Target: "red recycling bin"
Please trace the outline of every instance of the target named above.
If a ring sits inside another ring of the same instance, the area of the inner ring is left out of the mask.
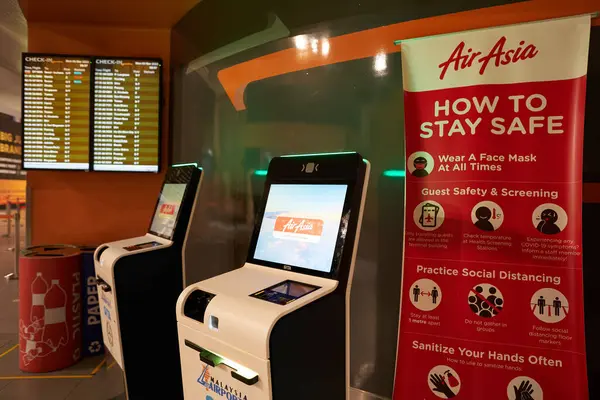
[[[39,246],[31,247],[23,251],[20,258],[19,297],[19,332],[20,346],[19,368],[25,372],[50,372],[68,367],[79,361],[81,356],[81,268],[82,258],[80,250],[76,246],[58,245],[54,246]]]

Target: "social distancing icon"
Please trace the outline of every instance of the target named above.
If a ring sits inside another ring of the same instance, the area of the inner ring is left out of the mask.
[[[530,309],[537,318],[542,321],[548,323],[556,323],[561,321],[567,317],[569,312],[569,303],[567,298],[558,290],[551,288],[544,288],[535,292],[531,298]]]
[[[501,312],[504,306],[504,299],[502,294],[496,286],[487,283],[483,283],[475,286],[470,290],[468,298],[469,306],[472,312],[481,317],[488,318],[493,318]]]
[[[431,311],[438,307],[442,300],[442,292],[439,285],[435,282],[429,279],[419,279],[410,287],[410,299],[413,305],[418,309],[422,311]]]

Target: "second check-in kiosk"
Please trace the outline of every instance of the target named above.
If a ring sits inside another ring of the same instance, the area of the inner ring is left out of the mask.
[[[330,154],[277,157],[271,161],[246,263],[239,269],[189,286],[180,296],[177,305],[178,331],[185,399],[303,400],[312,399],[344,399],[347,395],[349,380],[349,298],[369,173],[369,164],[357,153]]]
[[[182,399],[181,375],[177,341],[176,317],[174,308],[178,297],[184,287],[185,278],[182,255],[187,237],[188,229],[200,187],[202,172],[195,163],[169,167],[162,187],[148,231],[144,236],[108,243],[98,247],[94,256],[98,287],[104,344],[124,372],[125,387],[128,399],[154,399],[162,388],[168,387],[169,399]]]

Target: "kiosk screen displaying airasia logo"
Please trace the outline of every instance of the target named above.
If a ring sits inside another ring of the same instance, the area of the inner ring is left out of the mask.
[[[301,184],[297,185],[285,184],[272,184],[270,190],[254,255],[257,259],[326,272],[330,271],[339,229],[342,212],[348,186],[344,184],[320,185]]]
[[[152,222],[150,230],[151,232],[170,239],[172,237],[181,203],[186,189],[186,184],[165,184],[162,190],[157,207]]]

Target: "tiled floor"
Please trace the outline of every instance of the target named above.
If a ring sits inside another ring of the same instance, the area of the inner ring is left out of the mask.
[[[121,369],[108,357],[100,356],[83,360],[76,365],[65,370],[47,374],[27,374],[20,371],[18,367],[18,330],[18,281],[5,281],[2,277],[13,270],[14,253],[7,250],[14,245],[14,238],[2,237],[6,232],[6,224],[5,220],[0,220],[0,400],[94,400],[125,399]]]

